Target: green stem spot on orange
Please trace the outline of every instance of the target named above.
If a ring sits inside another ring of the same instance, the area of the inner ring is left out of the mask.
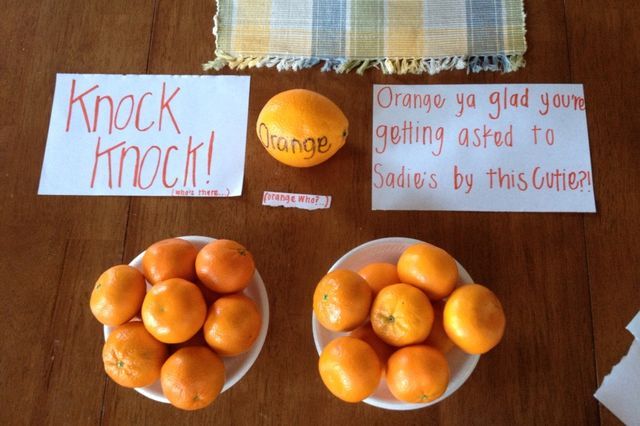
[[[117,363],[117,365],[119,368],[123,368],[124,366],[124,362],[121,360],[120,359]]]

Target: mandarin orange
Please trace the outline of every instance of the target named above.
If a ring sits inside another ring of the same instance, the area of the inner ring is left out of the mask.
[[[141,309],[142,319],[147,330],[157,339],[165,343],[181,343],[193,337],[203,325],[206,316],[207,308],[202,294],[195,284],[180,278],[175,278],[160,282],[153,286],[146,295]]]
[[[140,310],[146,291],[146,285],[144,277],[140,271],[128,265],[118,265],[110,268],[100,275],[91,294],[90,305],[91,311],[98,321],[105,325],[114,326],[120,325],[132,319]]]
[[[505,330],[506,320],[502,306],[496,295],[490,289],[478,284],[469,284],[457,288],[447,300],[444,310],[444,329],[451,340],[464,351],[471,354],[479,354],[486,353],[498,344],[502,338]]]
[[[434,311],[434,320],[432,328],[427,338],[423,343],[439,350],[444,354],[447,354],[455,345],[445,331],[443,322],[444,306],[444,301],[437,301],[432,304]]]
[[[381,378],[382,366],[376,353],[369,344],[359,339],[347,336],[343,336],[333,340],[324,348],[320,356],[318,367],[321,378],[326,387],[337,397],[347,402],[358,402],[370,396],[376,389]]]
[[[103,347],[102,354],[105,372],[119,385],[131,388],[149,386],[160,377],[161,368],[167,357],[167,346],[154,338],[145,328],[142,322],[135,321],[121,325],[111,332]]]
[[[153,285],[159,282],[172,278],[181,278],[190,281],[194,280],[195,276],[195,261],[197,253],[197,249],[188,241],[178,238],[173,238],[160,241],[153,244],[145,251],[142,261],[142,267],[144,275],[149,283]]]
[[[366,324],[358,328],[349,334],[352,337],[357,338],[369,344],[379,357],[382,367],[383,374],[386,367],[387,361],[396,348],[393,347],[384,342],[374,331],[370,323],[366,323]]]
[[[323,277],[317,285],[313,297],[313,309],[317,319],[326,328],[333,331],[350,331],[356,328],[366,320],[371,305],[372,293],[365,279],[353,271],[343,269],[339,269],[329,273]]]
[[[371,263],[360,269],[358,272],[367,282],[375,295],[384,287],[401,282],[398,276],[396,265],[389,263],[380,262],[378,263]]]
[[[243,246],[237,242],[230,240],[215,240],[201,249],[196,258],[195,265],[197,275],[201,282],[210,289],[219,293],[232,293],[240,291],[248,286],[255,272],[255,264],[252,254]]]
[[[225,381],[225,373],[223,361],[210,348],[199,346],[192,346],[180,349],[168,358],[162,367],[161,374],[161,384],[163,392],[172,405],[183,410],[195,410],[203,408],[211,404],[219,396]]]
[[[409,247],[401,254],[397,265],[399,278],[401,282],[413,285],[424,291],[431,300],[439,300],[450,294],[454,289],[458,281],[458,274],[457,265],[455,259],[442,249],[433,245],[426,243],[418,243]]]
[[[386,377],[389,390],[399,400],[410,403],[423,403],[432,401],[438,398],[446,391],[449,381],[450,373],[447,361],[443,354],[436,349],[425,345],[406,346],[398,350],[389,358]]]
[[[240,354],[250,349],[258,337],[262,323],[261,315],[255,301],[240,293],[220,297],[210,308],[204,326],[204,334],[207,344],[222,356],[232,356]]]
[[[385,287],[377,295],[372,305],[370,316],[372,326],[374,331],[384,342],[397,347],[418,343],[424,341],[430,333],[434,317],[433,309],[429,300],[425,294],[417,288],[407,284],[400,283]]]

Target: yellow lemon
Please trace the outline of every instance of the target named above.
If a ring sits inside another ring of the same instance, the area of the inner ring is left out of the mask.
[[[256,126],[256,131],[261,142],[270,155],[279,161],[290,166],[299,167],[311,167],[326,161],[332,156],[345,144],[348,133],[348,120],[338,106],[326,97],[315,92],[303,89],[294,89],[277,94],[266,103],[259,115]]]

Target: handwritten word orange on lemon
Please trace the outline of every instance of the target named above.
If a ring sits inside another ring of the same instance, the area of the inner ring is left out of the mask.
[[[348,133],[348,120],[338,106],[326,97],[315,92],[303,89],[294,89],[277,94],[266,103],[259,115],[256,126],[257,135],[265,149],[277,160],[287,165],[295,167],[309,167],[317,165],[329,159],[345,144]]]

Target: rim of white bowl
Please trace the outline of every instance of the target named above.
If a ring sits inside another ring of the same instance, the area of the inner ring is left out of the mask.
[[[468,379],[474,370],[481,355],[475,355],[467,354],[456,348],[451,351],[457,351],[465,358],[460,375],[455,387],[448,387],[444,394],[432,401],[420,404],[414,403],[406,403],[401,401],[384,399],[374,396],[387,386],[384,377],[373,395],[362,401],[368,404],[380,408],[392,410],[402,411],[419,409],[434,405],[442,401],[459,389]],[[336,261],[327,272],[331,272],[339,268],[351,258],[357,255],[364,250],[384,244],[399,244],[408,246],[425,241],[416,239],[403,237],[387,237],[366,242],[350,250]],[[327,331],[319,322],[312,311],[312,332],[317,353],[321,354],[323,347],[320,341],[320,335],[321,329]],[[460,279],[458,285],[469,284],[474,282],[470,275],[462,265],[456,260]],[[347,335],[350,333],[340,333],[330,332],[337,337],[341,335]]]
[[[257,303],[261,311],[262,317],[262,322],[260,331],[251,349],[244,353],[234,357],[220,357],[225,365],[225,375],[228,375],[228,365],[235,365],[239,363],[233,375],[225,377],[225,382],[221,393],[229,389],[237,383],[250,369],[257,359],[265,342],[268,329],[270,313],[268,297],[264,283],[257,269],[250,284],[244,291],[245,294]],[[141,394],[150,399],[164,403],[169,403],[168,399],[164,396],[161,389],[159,380],[146,387],[134,388],[136,392]],[[190,235],[186,236],[174,237],[188,241],[196,246],[199,250],[205,245],[217,239],[215,238],[203,236]],[[129,265],[141,270],[142,259],[146,250],[136,256],[129,264]],[[103,326],[103,333],[105,341],[109,337],[110,332],[117,327]],[[147,281],[147,290],[151,287]],[[133,320],[140,320],[138,317]]]

